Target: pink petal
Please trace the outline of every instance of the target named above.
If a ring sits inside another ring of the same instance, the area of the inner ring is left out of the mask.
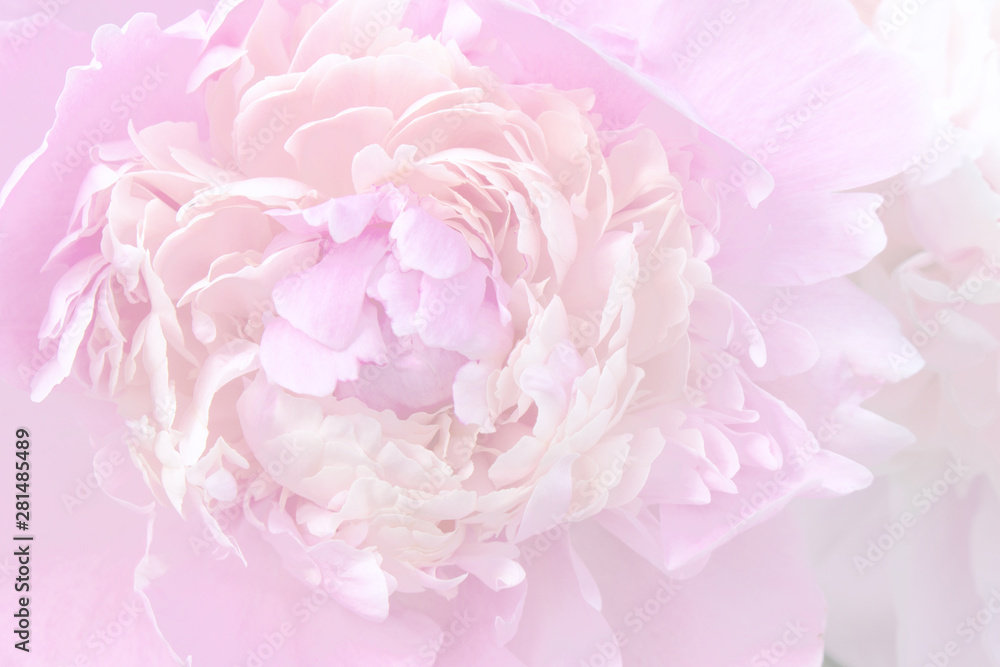
[[[387,249],[384,235],[373,232],[346,243],[334,245],[316,266],[300,273],[289,276],[276,285],[273,295],[276,311],[300,331],[333,350],[342,351],[352,343],[364,303],[369,276]]]
[[[461,234],[444,223],[434,218],[420,208],[411,208],[404,211],[395,221],[389,235],[395,242],[395,247],[401,266],[406,270],[410,269],[417,270],[437,279],[447,279],[466,269],[470,264],[472,257],[468,244]]]

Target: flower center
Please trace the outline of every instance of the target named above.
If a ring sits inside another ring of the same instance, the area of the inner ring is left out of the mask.
[[[283,278],[272,291],[277,316],[267,324],[261,342],[261,362],[270,380],[291,391],[314,396],[357,397],[375,410],[391,409],[403,418],[417,411],[436,411],[452,402],[455,377],[465,365],[500,364],[512,344],[510,317],[505,306],[507,291],[493,257],[478,257],[471,249],[466,230],[449,225],[421,208],[411,194],[386,186],[373,193],[338,198],[300,212],[278,216],[293,234],[312,235],[308,242],[320,241],[321,255],[318,264]]]

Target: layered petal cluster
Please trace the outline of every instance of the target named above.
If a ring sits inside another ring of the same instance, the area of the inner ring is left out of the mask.
[[[276,569],[260,599],[290,602],[275,581],[289,573],[311,594],[335,600],[343,664],[462,664],[471,655],[492,664],[621,664],[663,654],[678,666],[748,662],[791,633],[784,652],[806,665],[822,656],[822,600],[807,579],[795,530],[780,519],[742,535],[798,496],[837,496],[869,485],[870,444],[892,449],[907,441],[907,432],[859,406],[884,384],[912,376],[922,362],[894,363],[887,354],[905,342],[892,315],[843,276],[868,263],[886,242],[878,221],[852,236],[853,213],[879,197],[854,190],[891,176],[926,136],[918,95],[905,67],[879,49],[849,8],[838,2],[637,3],[633,10],[548,3],[250,0],[226,3],[161,32],[150,14],[97,33],[94,65],[72,69],[44,147],[15,171],[0,209],[3,224],[26,248],[3,270],[40,275],[2,330],[15,364],[36,356],[30,394],[41,401],[69,378],[115,406],[128,425],[127,451],[157,501],[136,583],[178,652],[242,660],[232,645],[207,646],[173,615],[187,586],[218,583],[220,605],[247,597],[243,575],[219,574],[235,561],[259,576]],[[488,619],[446,652],[432,639],[462,611]],[[91,142],[86,127],[120,105],[130,113]],[[757,609],[762,590],[774,601]]]
[[[927,364],[918,374],[878,395],[868,407],[908,428],[916,437],[915,444],[879,467],[877,481],[870,490],[841,504],[811,508],[807,521],[832,527],[824,531],[813,530],[811,542],[831,604],[830,651],[842,665],[919,664],[947,657],[955,665],[1000,665],[1000,634],[988,620],[1000,608],[997,539],[1000,528],[997,439],[1000,434],[1000,318],[1000,172],[997,168],[1000,148],[1000,65],[998,59],[1000,4],[958,1],[949,3],[865,3],[859,8],[877,37],[918,64],[934,97],[936,134],[900,166],[900,174],[870,189],[884,199],[879,207],[860,212],[852,230],[862,228],[875,214],[885,221],[889,239],[886,251],[856,277],[859,284],[889,307],[902,324],[906,340],[885,357],[896,368],[922,358]]]

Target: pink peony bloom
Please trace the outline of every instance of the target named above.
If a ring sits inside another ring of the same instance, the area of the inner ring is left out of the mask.
[[[886,221],[888,249],[858,276],[858,282],[890,308],[902,324],[906,340],[885,357],[896,368],[923,358],[926,366],[913,377],[879,394],[868,407],[910,429],[917,442],[879,467],[875,484],[863,493],[827,507],[814,507],[805,515],[811,530],[811,546],[830,605],[829,652],[844,667],[890,664],[1000,665],[1000,625],[993,622],[1000,611],[1000,498],[996,491],[1000,473],[997,444],[1000,433],[1000,311],[997,306],[1000,295],[1000,70],[997,59],[1000,36],[1000,4],[957,0],[947,3],[869,3],[871,31],[893,49],[917,62],[934,98],[936,135],[900,165],[901,173],[871,189],[884,197],[880,208],[859,212],[857,227],[873,214]]]
[[[824,601],[808,572],[798,529],[778,512],[796,496],[841,496],[869,485],[872,454],[908,443],[908,432],[859,406],[884,384],[903,380],[921,368],[919,358],[897,366],[886,355],[905,341],[890,313],[843,276],[865,266],[886,244],[879,222],[847,235],[854,210],[877,203],[878,195],[854,191],[890,176],[928,136],[921,96],[906,67],[880,49],[845,3],[639,2],[629,7],[571,2],[231,0],[162,31],[149,13],[95,33],[93,64],[71,68],[43,146],[18,166],[3,193],[0,221],[12,251],[0,280],[5,302],[2,332],[9,372],[19,365],[37,402],[69,384],[116,406],[125,436],[106,451],[135,463],[102,476],[102,488],[149,520],[117,538],[144,553],[135,560],[135,585],[164,652],[195,664],[492,665],[742,665],[781,653],[791,664],[816,665],[823,656]],[[233,635],[190,622],[192,604],[204,619],[242,619]]]

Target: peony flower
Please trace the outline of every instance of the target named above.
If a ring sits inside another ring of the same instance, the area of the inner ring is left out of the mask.
[[[997,484],[998,389],[997,368],[1000,331],[997,318],[1000,200],[998,111],[1000,100],[1000,69],[997,62],[997,2],[957,2],[947,3],[874,3],[867,15],[874,35],[919,65],[934,97],[936,135],[902,164],[898,175],[872,188],[885,198],[878,210],[860,211],[854,230],[873,212],[886,221],[888,249],[857,276],[858,283],[888,306],[901,322],[906,340],[886,357],[896,367],[922,358],[927,364],[918,374],[878,395],[868,407],[914,433],[916,443],[881,465],[872,488],[847,501],[810,509],[808,523],[823,522],[825,531],[812,531],[811,542],[821,579],[830,602],[829,652],[841,665],[916,664],[1000,665],[1000,633],[990,621],[999,609],[996,535],[1000,524]]]
[[[561,3],[248,0],[224,3],[162,31],[149,13],[96,32],[93,64],[71,68],[43,146],[18,166],[5,189],[0,219],[17,251],[2,271],[34,278],[27,287],[4,279],[6,358],[24,370],[35,402],[70,384],[117,408],[125,436],[108,449],[133,462],[101,480],[108,493],[149,518],[134,585],[172,656],[207,664],[459,665],[632,664],[720,665],[780,657],[816,665],[823,655],[823,603],[806,567],[799,533],[779,512],[795,496],[838,496],[869,485],[870,444],[897,448],[908,441],[904,430],[859,406],[884,384],[912,376],[921,361],[893,364],[885,356],[904,341],[891,313],[845,278],[881,252],[886,239],[877,221],[854,236],[843,232],[854,210],[880,201],[858,189],[888,177],[927,135],[918,89],[905,66],[879,48],[846,4],[643,2],[629,8]],[[207,619],[243,618],[241,631],[229,639],[189,622],[193,598]]]

